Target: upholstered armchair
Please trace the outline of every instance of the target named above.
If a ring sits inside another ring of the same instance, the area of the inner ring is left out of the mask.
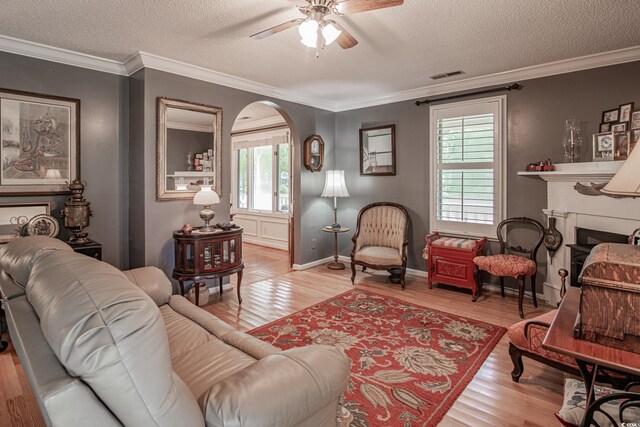
[[[409,217],[405,208],[399,204],[388,202],[376,202],[368,205],[361,209],[358,215],[356,231],[352,238],[353,246],[351,257],[352,283],[354,283],[356,274],[356,265],[362,265],[362,272],[369,268],[376,270],[387,270],[394,268],[400,268],[400,282],[404,290],[405,281],[407,254]]]

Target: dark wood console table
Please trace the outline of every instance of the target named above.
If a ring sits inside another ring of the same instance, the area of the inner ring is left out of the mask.
[[[640,376],[640,354],[630,352],[577,338],[575,338],[573,333],[579,309],[580,299],[580,288],[570,287],[564,297],[546,336],[542,346],[548,350],[557,352],[575,358],[587,391],[586,407],[590,408],[592,404],[597,405],[599,399],[594,394],[593,386],[599,370],[603,369],[625,374],[630,376],[630,381],[636,381]],[[640,394],[636,393],[633,400],[640,400]],[[633,393],[627,393],[627,398],[632,398]]]
[[[242,302],[240,291],[244,265],[242,259],[242,227],[229,230],[218,229],[213,232],[202,233],[195,228],[191,234],[185,235],[181,230],[173,233],[175,245],[175,267],[172,274],[173,278],[179,281],[181,294],[185,296],[184,280],[193,280],[195,288],[195,303],[199,306],[199,293],[200,279],[207,278],[218,279],[221,295],[223,278],[237,272],[237,291],[238,303]]]

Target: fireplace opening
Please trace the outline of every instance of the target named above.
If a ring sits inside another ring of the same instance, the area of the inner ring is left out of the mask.
[[[601,243],[628,243],[628,236],[620,234],[583,228],[576,228],[576,243],[566,245],[571,249],[570,253],[571,261],[570,282],[571,286],[579,286],[578,282],[578,278],[586,259],[594,247]]]

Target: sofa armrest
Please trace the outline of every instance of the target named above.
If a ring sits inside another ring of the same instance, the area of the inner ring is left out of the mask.
[[[238,425],[276,425],[280,427],[301,425],[303,421],[319,411],[337,401],[346,388],[349,377],[349,362],[339,350],[329,346],[313,345],[288,350],[269,356],[213,385],[209,390],[200,397],[199,403],[204,413],[207,426]],[[327,408],[335,413],[337,407]]]
[[[163,271],[156,267],[149,266],[123,271],[124,274],[130,282],[136,285],[148,295],[155,302],[158,307],[168,303],[173,291],[173,286]]]

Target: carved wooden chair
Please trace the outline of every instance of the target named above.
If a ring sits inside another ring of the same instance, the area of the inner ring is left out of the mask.
[[[500,243],[500,254],[495,255],[475,257],[473,260],[477,268],[478,281],[481,281],[481,272],[485,271],[492,275],[500,277],[501,294],[504,298],[504,277],[513,277],[519,281],[519,292],[518,305],[520,318],[524,318],[523,305],[523,299],[527,277],[531,277],[531,288],[533,303],[537,308],[536,285],[537,263],[537,253],[543,241],[544,235],[544,226],[539,222],[533,219],[524,217],[505,219],[497,226],[497,236]],[[508,246],[507,242],[503,236],[503,231],[506,227],[506,232],[509,233],[511,227],[506,226],[517,224],[531,227],[538,231],[538,236],[532,248],[528,249],[518,246]],[[517,253],[522,255],[517,255],[507,254],[507,251]]]
[[[362,272],[369,268],[376,270],[387,270],[394,268],[400,268],[400,282],[404,290],[407,256],[408,234],[409,217],[405,208],[399,204],[388,202],[379,202],[366,205],[358,214],[356,231],[352,238],[353,244],[351,255],[351,267],[352,273],[351,280],[354,284],[356,273],[356,265],[362,265]]]

